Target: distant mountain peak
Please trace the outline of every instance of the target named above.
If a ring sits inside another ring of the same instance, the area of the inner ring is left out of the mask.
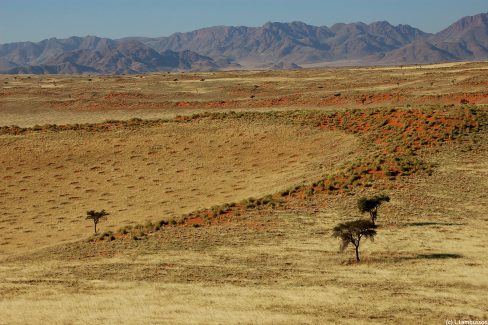
[[[488,31],[488,13],[482,13],[477,15],[464,17],[454,23],[447,28],[437,34],[437,37],[447,42],[451,41],[455,41],[461,38],[466,31],[472,30],[478,28],[485,29],[485,31]]]
[[[474,16],[469,16],[462,18],[445,29],[432,37],[431,42],[438,47],[447,51],[460,59],[467,60],[482,60],[488,58],[488,13],[482,13]]]
[[[467,16],[461,19],[456,23],[453,25],[460,25],[464,28],[474,26],[486,26],[488,23],[488,13],[482,13],[472,16]]]
[[[361,22],[351,23],[337,23],[330,27],[310,25],[300,21],[284,22],[268,22],[259,27],[233,26],[213,26],[185,33],[176,33],[167,37],[152,38],[134,37],[116,40],[89,35],[84,37],[75,36],[65,39],[50,38],[37,43],[23,42],[0,45],[0,73],[140,73],[173,70],[214,70],[232,68],[297,69],[308,64],[326,64],[332,62],[355,62],[362,65],[428,63],[461,60],[479,60],[488,58],[488,12],[462,18],[437,34],[429,34],[409,25],[401,24],[395,26],[386,21],[377,21],[367,24]]]

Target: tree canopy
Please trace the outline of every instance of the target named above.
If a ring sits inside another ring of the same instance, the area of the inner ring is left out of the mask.
[[[357,262],[361,261],[360,260],[359,255],[359,250],[360,242],[362,238],[368,238],[374,241],[374,238],[377,233],[375,229],[377,227],[371,221],[362,219],[351,221],[349,222],[341,223],[335,226],[333,230],[333,237],[341,239],[340,250],[343,251],[351,244],[355,247],[356,257]]]
[[[375,224],[377,217],[379,205],[380,207],[383,202],[388,202],[390,201],[390,197],[386,195],[380,195],[369,198],[363,197],[358,200],[358,208],[361,213],[369,212],[371,219],[371,223]]]
[[[100,211],[91,210],[87,211],[87,214],[86,219],[88,219],[93,220],[94,224],[94,230],[96,234],[97,232],[97,225],[99,221],[109,215],[108,211],[107,213],[104,209]]]

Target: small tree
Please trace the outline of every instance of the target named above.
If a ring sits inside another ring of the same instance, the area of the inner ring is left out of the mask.
[[[384,202],[388,202],[390,201],[390,197],[386,195],[378,195],[380,196],[375,196],[371,198],[367,198],[363,197],[358,200],[358,208],[361,213],[369,212],[371,219],[372,224],[374,225],[377,218],[378,210],[378,209],[381,205]]]
[[[87,220],[89,219],[93,220],[94,224],[94,230],[96,234],[97,232],[97,225],[99,221],[109,215],[105,210],[98,211],[90,210],[86,212],[88,213],[87,214],[86,218]]]
[[[377,233],[375,229],[376,227],[371,221],[359,219],[359,220],[352,221],[344,223],[341,223],[334,227],[333,232],[333,237],[341,239],[340,249],[342,253],[351,243],[355,247],[356,259],[357,263],[360,261],[359,252],[360,242],[362,238],[370,238],[373,242],[375,234]]]

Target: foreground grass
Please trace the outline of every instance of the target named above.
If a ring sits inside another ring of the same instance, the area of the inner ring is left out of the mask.
[[[167,227],[143,240],[122,240],[98,242],[84,241],[43,250],[31,255],[6,260],[0,269],[0,282],[2,322],[7,324],[124,323],[210,324],[337,323],[416,323],[420,321],[443,323],[445,319],[486,319],[488,307],[484,294],[488,288],[488,263],[485,252],[485,242],[488,231],[486,197],[488,190],[488,153],[485,140],[477,150],[465,152],[463,147],[453,148],[430,158],[438,167],[431,177],[419,175],[402,180],[402,187],[388,193],[393,199],[380,210],[378,236],[374,243],[367,242],[362,246],[363,262],[356,265],[351,250],[342,255],[338,253],[338,243],[331,236],[330,230],[337,222],[348,220],[355,214],[355,201],[359,195],[368,195],[370,190],[363,190],[355,195],[317,195],[305,200],[298,199],[281,208],[261,207],[229,222],[196,228],[189,226]]]

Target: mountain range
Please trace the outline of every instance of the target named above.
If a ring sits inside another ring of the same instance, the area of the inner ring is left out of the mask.
[[[48,73],[79,74],[83,73],[126,74],[166,71],[205,71],[229,69],[296,69],[309,66],[344,65],[383,65],[422,64],[455,61],[484,60],[488,58],[488,12],[472,16],[464,17],[438,33],[430,34],[408,25],[394,26],[387,22],[336,24],[332,26],[312,26],[301,22],[281,23],[267,23],[260,27],[245,27],[217,26],[184,33],[176,33],[170,36],[157,38],[135,37],[114,40],[92,36],[63,39],[50,38],[39,42],[19,42],[0,45],[0,73],[30,73],[37,74]]]

